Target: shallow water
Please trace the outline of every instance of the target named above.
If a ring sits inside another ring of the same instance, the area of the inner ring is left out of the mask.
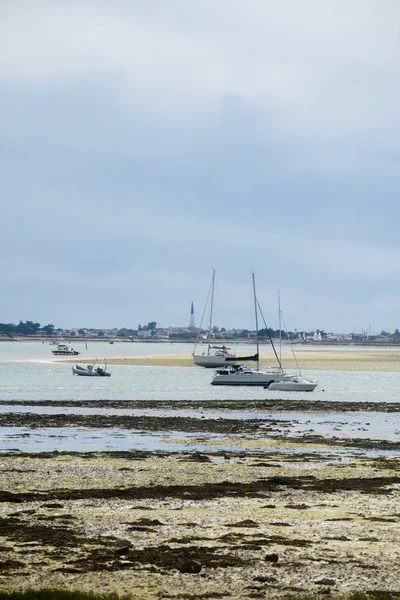
[[[400,402],[400,373],[364,371],[303,371],[306,376],[318,379],[319,387],[312,393],[271,392],[262,388],[216,387],[210,385],[214,371],[200,368],[111,366],[112,378],[85,378],[72,376],[71,364],[57,362],[51,353],[53,346],[36,342],[2,342],[0,346],[0,400],[161,400],[292,399],[363,402]],[[177,416],[241,419],[268,418],[281,421],[287,435],[296,436],[307,434],[344,438],[367,438],[398,441],[400,434],[400,415],[377,413],[318,413],[251,411],[203,411],[199,408],[175,411],[143,409],[128,410],[73,407],[34,407],[2,406],[0,412],[18,412],[48,414],[109,414]],[[23,442],[23,449],[39,446],[48,449],[75,449],[76,445],[83,448],[98,449],[115,449],[134,448],[163,449],[164,442],[170,450],[171,444],[163,441],[169,436],[163,432],[160,436],[129,431],[116,435],[116,430],[102,430],[101,436],[93,436],[93,430],[60,429],[60,437],[53,437],[46,428],[24,432],[32,435],[23,438],[19,436],[18,448]],[[192,345],[182,344],[89,343],[87,351],[83,342],[71,344],[82,353],[81,358],[93,356],[102,357],[144,356],[154,354],[192,354]],[[299,347],[295,351],[357,351],[372,350],[356,347]],[[12,437],[5,442],[2,429],[0,439],[8,448],[12,448]],[[191,438],[179,433],[185,446]],[[374,352],[387,351],[387,348],[373,348]],[[248,349],[238,346],[237,352],[247,352]],[[392,352],[400,354],[400,349],[394,347]]]
[[[96,428],[56,428],[34,429],[19,427],[5,428],[0,428],[0,451],[43,452],[53,451],[82,452],[147,450],[152,451],[198,451],[205,452],[230,451],[271,453],[275,452],[286,453],[282,447],[268,447],[253,445],[249,446],[243,445],[243,439],[239,437],[240,443],[236,446],[230,437],[230,445],[218,443],[224,436],[217,434],[193,434],[178,432],[148,433],[141,431],[118,429]],[[311,454],[344,458],[349,455],[370,456],[396,456],[397,452],[380,450],[324,449],[307,448],[307,453]],[[303,453],[304,448],[290,448],[287,455]],[[202,445],[202,440],[208,443]]]
[[[221,437],[215,434],[205,436],[200,434],[184,434],[180,432],[146,433],[142,431],[118,429],[114,428],[50,428],[33,430],[29,428],[14,427],[10,428],[0,428],[0,451],[9,450],[18,450],[27,452],[64,451],[74,451],[78,452],[91,451],[107,451],[118,450],[122,451],[137,450],[162,450],[173,451],[199,449],[199,444],[189,442],[192,438],[197,440],[202,437],[210,439]],[[222,448],[215,446],[210,446],[210,450],[217,450]],[[182,439],[182,443],[174,441],[169,443],[168,440]]]
[[[229,410],[222,411],[186,410],[130,409],[71,407],[54,407],[6,405],[0,407],[0,414],[15,413],[42,414],[109,415],[175,417],[183,417],[215,419],[235,419],[239,420],[254,419],[270,419],[284,430],[283,435],[300,436],[305,434],[322,435],[328,438],[351,439],[356,438],[395,441],[400,441],[400,413],[396,413],[350,412],[325,413],[321,412],[306,413],[296,412],[241,411]],[[64,434],[69,431],[65,427]]]
[[[56,362],[51,353],[52,346],[34,342],[1,342],[0,347],[0,400],[52,400],[114,399],[118,400],[141,399],[175,400],[228,399],[254,399],[290,397],[300,399],[317,399],[333,401],[378,401],[391,402],[400,401],[400,372],[348,371],[304,371],[304,375],[318,380],[319,384],[313,393],[287,392],[274,392],[258,388],[210,386],[213,370],[198,368],[175,367],[111,366],[112,378],[87,378],[72,376],[71,364]],[[190,354],[193,346],[185,344],[124,344],[92,343],[86,351],[82,342],[75,347],[82,350],[82,357],[96,355],[100,360],[102,356],[125,356],[180,353]],[[322,346],[318,351],[327,351]],[[238,346],[239,352],[246,351]]]

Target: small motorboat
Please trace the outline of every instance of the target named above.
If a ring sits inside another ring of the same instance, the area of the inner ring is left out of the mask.
[[[94,368],[94,365],[89,365],[86,367],[77,364],[72,367],[72,373],[80,376],[97,377],[110,377],[112,374],[106,371],[106,365],[104,368],[100,367]]]
[[[72,348],[65,344],[58,344],[56,349],[51,352],[55,355],[79,355],[80,353]]]
[[[285,375],[281,381],[275,381],[266,386],[266,389],[273,391],[292,391],[309,392],[314,390],[318,385],[316,381],[309,380],[299,375]]]

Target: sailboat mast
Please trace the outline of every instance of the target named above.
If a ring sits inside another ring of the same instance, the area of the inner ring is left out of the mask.
[[[278,289],[278,301],[279,321],[279,355],[281,365],[282,363],[282,343],[281,324],[281,312],[280,297],[280,293]]]
[[[259,370],[259,343],[258,322],[258,315],[257,300],[256,296],[255,279],[254,272],[252,272],[253,290],[254,304],[255,314],[256,336],[256,341],[257,363],[257,370]]]
[[[213,273],[211,287],[211,294],[210,315],[209,327],[208,342],[208,349],[207,353],[209,354],[210,349],[211,333],[212,324],[213,312],[214,295],[215,279],[215,269],[213,269]]]

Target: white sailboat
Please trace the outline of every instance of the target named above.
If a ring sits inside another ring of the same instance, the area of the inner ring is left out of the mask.
[[[306,392],[313,391],[317,386],[319,384],[315,381],[303,377],[292,345],[291,343],[291,348],[298,370],[298,374],[293,375],[284,373],[283,380],[271,383],[268,387],[269,390],[274,391],[295,391]],[[278,290],[279,330],[279,341],[280,361],[280,365],[282,365],[282,321],[283,317],[280,302],[280,295]],[[285,328],[286,330],[286,325],[284,322]]]
[[[207,351],[200,354],[195,352],[199,341],[199,335],[198,337],[193,352],[193,360],[196,365],[208,368],[215,368],[225,366],[228,361],[235,361],[236,357],[234,353],[230,352],[230,348],[228,348],[224,345],[211,345],[212,324],[214,299],[215,277],[215,268],[213,272],[210,288],[206,302],[206,305],[203,314],[203,319],[211,293],[210,312],[209,325],[207,335]],[[200,328],[201,329],[202,322],[201,321]]]
[[[224,366],[227,362],[236,360],[235,354],[231,353],[229,348],[222,346],[211,346],[209,343],[206,353],[198,354],[193,354],[194,363],[198,366],[201,366],[207,368],[215,368]]]
[[[255,315],[256,333],[256,343],[257,349],[256,354],[253,358],[257,360],[257,368],[252,368],[245,365],[232,365],[222,369],[217,369],[216,373],[211,382],[212,385],[247,386],[257,386],[268,387],[274,383],[282,380],[284,376],[281,366],[277,367],[272,367],[261,370],[259,362],[259,347],[258,324],[258,304],[256,294],[254,272],[252,276]]]

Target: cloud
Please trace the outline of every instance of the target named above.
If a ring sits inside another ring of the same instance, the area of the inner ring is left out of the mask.
[[[158,120],[172,119],[177,123],[196,114],[196,120],[218,109],[219,98],[231,94],[243,97],[261,109],[260,128],[270,129],[272,120],[283,138],[297,135],[310,139],[344,140],[350,135],[364,137],[391,138],[399,115],[397,69],[398,39],[396,26],[400,11],[398,3],[386,2],[384,11],[380,2],[356,0],[352,3],[309,0],[300,4],[291,0],[276,3],[255,0],[246,8],[237,0],[214,2],[209,1],[195,5],[173,0],[167,4],[160,2],[92,2],[50,3],[42,0],[34,4],[19,0],[2,8],[0,58],[1,81],[6,84],[40,87],[44,89],[85,85],[89,82],[102,82],[114,94],[113,110],[150,112]]]
[[[89,318],[100,325],[157,319],[164,324],[177,324],[190,302],[204,297],[213,266],[221,276],[221,325],[248,323],[248,274],[255,268],[262,296],[273,313],[277,287],[282,288],[291,325],[330,327],[351,322],[352,315],[373,312],[375,299],[396,297],[400,262],[397,238],[399,137],[398,20],[400,9],[396,2],[315,0],[274,2],[262,0],[189,3],[184,0],[83,1],[59,2],[16,0],[0,6],[0,85],[2,89],[1,191],[3,202],[0,270],[7,287],[4,304],[10,312],[25,310],[21,292],[30,296],[29,310],[48,311],[49,298],[63,299],[51,305],[55,320]],[[396,323],[395,302],[391,303],[390,323]],[[17,314],[15,318],[47,318]]]
[[[373,244],[357,244],[345,242],[332,244],[317,241],[318,252],[309,254],[308,261],[314,265],[320,267],[328,269],[330,274],[335,273],[347,279],[368,280],[374,279],[375,282],[392,279],[400,276],[400,248],[395,246],[380,246]]]

